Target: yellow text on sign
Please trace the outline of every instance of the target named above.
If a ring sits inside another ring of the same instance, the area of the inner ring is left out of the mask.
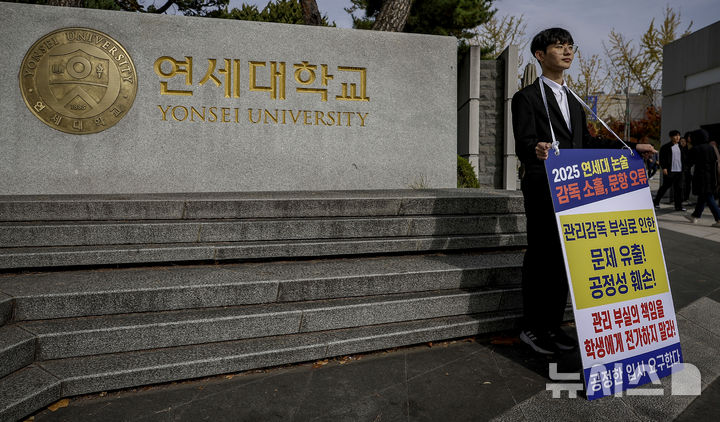
[[[611,304],[658,294],[669,291],[668,282],[657,229],[652,210],[636,210],[608,213],[592,213],[560,216],[560,230],[566,253],[577,310],[581,309]]]

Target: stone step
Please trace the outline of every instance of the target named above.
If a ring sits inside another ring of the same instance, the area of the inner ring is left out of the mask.
[[[13,297],[6,294],[2,293],[2,289],[0,289],[0,326],[1,326],[8,322],[12,317],[12,313],[14,301]]]
[[[520,316],[513,313],[499,313],[491,316],[467,315],[330,331],[168,348],[152,350],[70,358],[41,362],[0,379],[0,420],[17,420],[63,397],[172,381],[250,370],[389,348],[505,330],[516,327]]]
[[[525,230],[524,218],[518,214],[493,214],[489,215],[455,216],[424,216],[300,219],[294,218],[280,219],[210,220],[164,220],[79,222],[38,222],[0,223],[0,244],[8,248],[21,247],[76,246],[106,245],[233,242],[320,239],[344,239],[357,238],[468,235],[521,232]]]
[[[132,313],[284,302],[295,302],[326,299],[456,289],[470,289],[515,286],[519,283],[522,252],[482,254],[472,253],[398,256],[367,258],[322,259],[307,261],[273,262],[165,267],[155,267],[54,272],[27,274],[10,274],[0,277],[0,290],[14,301],[14,320],[18,321],[128,313]]]
[[[523,213],[522,196],[514,192],[503,192],[474,189],[429,189],[422,190],[322,191],[290,192],[204,193],[168,194],[0,196],[0,221],[125,220],[165,220],[194,219],[248,218],[283,218],[416,215],[507,213]]]
[[[35,358],[35,351],[36,339],[34,335],[19,327],[15,326],[4,326],[0,328],[0,378],[1,378],[19,369],[31,364]]]
[[[60,380],[46,371],[34,365],[31,365],[0,379],[0,422],[15,422],[44,407],[62,398],[61,384]]]
[[[36,359],[43,360],[169,347],[342,329],[432,318],[515,310],[521,307],[520,289],[464,291],[458,290],[414,293],[276,304],[115,315],[22,322],[15,325],[37,337]]]
[[[524,232],[516,233],[497,233],[481,235],[420,236],[414,237],[386,237],[343,239],[317,239],[282,241],[151,244],[56,247],[0,248],[0,269],[8,270],[15,269],[82,266],[103,266],[120,264],[168,263],[274,259],[300,258],[334,256],[363,255],[432,252],[474,249],[517,248],[526,246],[526,236]]]

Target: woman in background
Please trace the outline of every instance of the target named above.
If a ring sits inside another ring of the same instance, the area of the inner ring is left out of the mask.
[[[716,222],[711,226],[720,228],[720,211],[714,197],[718,182],[716,170],[717,157],[713,146],[709,144],[707,131],[700,129],[690,133],[689,140],[693,146],[690,152],[690,163],[694,168],[692,186],[693,194],[698,196],[697,204],[693,213],[685,216],[691,223],[696,223],[701,216],[706,204],[709,206],[710,210]]]
[[[690,146],[688,141],[689,133],[688,131],[680,140],[680,144],[683,176],[683,201],[688,202],[690,197],[691,189],[692,178],[690,158]]]

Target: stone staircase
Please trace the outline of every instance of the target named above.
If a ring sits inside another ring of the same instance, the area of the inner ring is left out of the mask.
[[[519,283],[525,229],[521,195],[507,192],[450,189],[426,190],[104,196],[0,197],[0,420],[17,420],[63,397],[300,362],[507,329],[517,325],[521,303]]]

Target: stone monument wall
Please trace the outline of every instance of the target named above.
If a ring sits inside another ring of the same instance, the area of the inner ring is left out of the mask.
[[[385,189],[418,186],[438,188],[455,186],[456,117],[456,41],[448,37],[200,18],[0,3],[0,32],[2,39],[0,122],[0,195],[318,190],[335,189]]]
[[[458,129],[457,150],[459,155],[469,160],[475,169],[480,185],[493,188],[515,190],[517,186],[517,160],[514,149],[514,139],[511,126],[510,101],[517,88],[517,46],[511,46],[503,52],[497,60],[481,60],[480,48],[474,45],[459,61],[458,95]]]

